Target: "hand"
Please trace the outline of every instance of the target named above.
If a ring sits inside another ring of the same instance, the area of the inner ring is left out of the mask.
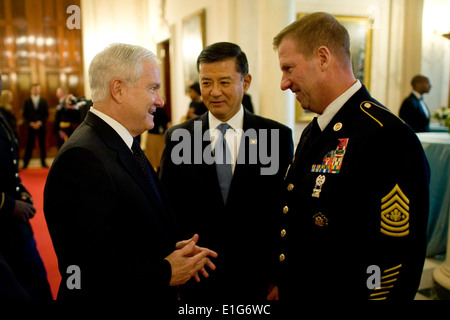
[[[26,222],[30,219],[34,217],[36,210],[34,206],[25,202],[20,200],[16,200],[15,203],[15,207],[13,211],[13,216],[17,217],[19,219],[24,222]]]
[[[40,121],[30,122],[29,124],[34,130],[38,130],[42,125],[43,124],[42,121],[38,120]]]
[[[269,287],[268,291],[268,295],[266,299],[269,300],[279,300],[279,296],[278,287],[275,285],[271,284]]]
[[[195,234],[191,239],[187,240],[180,241],[176,243],[176,249],[181,249],[185,247],[185,246],[190,243],[188,242],[195,241],[193,242],[197,243],[199,238],[198,234]]]
[[[192,241],[196,242],[197,244],[199,238],[198,234],[195,234],[191,239],[187,240],[180,241],[176,243],[176,249],[181,249],[183,248]],[[203,250],[209,250],[207,249],[202,247],[196,246],[195,245],[194,255],[199,253]],[[207,264],[208,268],[212,269],[210,270],[215,270],[215,265],[210,261],[208,261]],[[209,275],[204,267],[200,271],[205,278],[209,277]],[[195,280],[200,283],[200,277],[198,276],[198,272],[194,275]]]
[[[215,265],[209,260],[208,256],[215,258],[219,255],[211,250],[197,246],[196,244],[199,238],[197,234],[190,239],[178,242],[176,245],[176,250],[167,257],[165,259],[170,263],[172,270],[172,276],[170,282],[170,286],[175,286],[184,284],[193,277],[194,277],[198,283],[201,280],[198,274],[199,270],[205,278],[209,276],[204,267],[206,264],[211,270],[215,270]]]

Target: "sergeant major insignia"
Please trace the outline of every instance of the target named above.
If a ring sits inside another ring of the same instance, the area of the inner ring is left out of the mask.
[[[405,195],[398,185],[397,183],[394,188],[381,200],[381,225],[380,232],[388,236],[397,237],[401,237],[405,236],[409,234],[409,199]]]

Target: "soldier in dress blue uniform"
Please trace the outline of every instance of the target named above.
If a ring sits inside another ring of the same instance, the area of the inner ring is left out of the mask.
[[[280,300],[312,299],[316,301],[331,300],[356,300],[413,299],[419,285],[425,256],[427,223],[429,200],[429,167],[419,140],[409,127],[380,103],[372,98],[364,86],[353,75],[350,59],[348,31],[332,16],[325,13],[313,13],[289,25],[274,38],[274,47],[277,51],[282,72],[281,89],[293,91],[302,107],[318,114],[303,132],[293,161],[285,177],[284,191],[279,211],[278,250],[274,258],[278,260],[278,291]]]
[[[4,117],[0,113],[0,297],[7,299],[51,300],[52,297],[45,268],[37,249],[29,219],[33,218],[36,212],[31,195],[23,185],[18,172],[18,142],[12,130]]]

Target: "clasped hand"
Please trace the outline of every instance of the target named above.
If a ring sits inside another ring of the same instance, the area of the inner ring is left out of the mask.
[[[22,221],[26,223],[29,219],[33,218],[36,213],[36,208],[31,204],[24,201],[18,200],[15,201],[15,206],[13,211],[13,215]]]
[[[197,246],[197,244],[199,237],[196,233],[191,239],[178,242],[176,245],[176,250],[165,258],[170,263],[172,270],[172,274],[170,282],[170,286],[175,286],[184,284],[193,277],[198,282],[200,281],[199,272],[206,278],[210,276],[209,275],[205,268],[205,264],[210,270],[215,270],[215,266],[208,257],[217,258],[218,254],[215,252],[209,249]]]

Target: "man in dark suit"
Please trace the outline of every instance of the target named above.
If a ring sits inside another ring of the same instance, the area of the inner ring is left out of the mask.
[[[411,84],[413,89],[411,93],[403,102],[400,109],[399,114],[400,118],[406,122],[415,132],[429,132],[430,112],[423,100],[423,94],[427,93],[431,90],[431,85],[429,79],[425,76],[421,75],[417,75],[412,78]]]
[[[207,276],[204,266],[214,267],[208,256],[217,256],[213,251],[196,246],[197,234],[189,240],[176,243],[175,221],[152,167],[144,155],[135,137],[153,127],[153,113],[164,104],[159,92],[160,86],[160,74],[155,55],[142,47],[120,44],[113,44],[95,56],[89,68],[93,105],[85,120],[60,149],[51,167],[44,191],[44,211],[58,260],[62,280],[57,299],[74,300],[121,300],[146,301],[154,307],[177,300],[176,288],[193,277],[198,278],[198,271]],[[81,283],[77,287],[77,276]],[[80,270],[78,276],[73,270]]]
[[[47,101],[40,96],[40,92],[41,88],[39,84],[33,84],[31,88],[31,97],[24,101],[23,116],[27,124],[27,140],[23,168],[26,169],[32,156],[36,135],[38,139],[40,151],[41,164],[43,168],[47,167],[45,160],[46,158],[46,124],[49,114]]]
[[[181,290],[181,299],[186,300],[221,302],[228,301],[263,301],[267,297],[270,279],[270,251],[275,239],[270,234],[270,227],[274,223],[276,204],[283,176],[292,158],[293,146],[291,129],[277,122],[255,115],[244,109],[242,99],[251,82],[246,55],[237,45],[230,43],[215,43],[204,49],[197,60],[202,97],[209,111],[196,119],[192,119],[169,129],[166,135],[166,148],[163,154],[161,180],[175,209],[182,234],[186,236],[195,233],[199,234],[202,245],[213,249],[220,255],[216,261],[217,271],[209,278],[199,283],[190,282]],[[216,129],[225,125],[229,128],[223,133]],[[224,160],[219,156],[230,156]]]
[[[280,236],[276,258],[279,266],[279,299],[286,301],[313,300],[321,304],[331,300],[400,300],[413,299],[419,284],[425,257],[428,204],[429,167],[421,145],[413,131],[398,118],[369,95],[366,89],[354,76],[351,68],[348,31],[332,16],[325,13],[313,13],[294,22],[281,31],[274,39],[274,47],[277,51],[282,72],[281,89],[293,91],[302,107],[319,114],[303,132],[292,164],[284,181],[282,203],[279,209],[280,223],[276,231]]]
[[[22,183],[18,171],[18,142],[6,119],[0,113],[0,296],[4,299],[11,299],[51,300],[52,297],[44,265],[37,249],[29,219],[33,218],[36,212],[31,195]]]

